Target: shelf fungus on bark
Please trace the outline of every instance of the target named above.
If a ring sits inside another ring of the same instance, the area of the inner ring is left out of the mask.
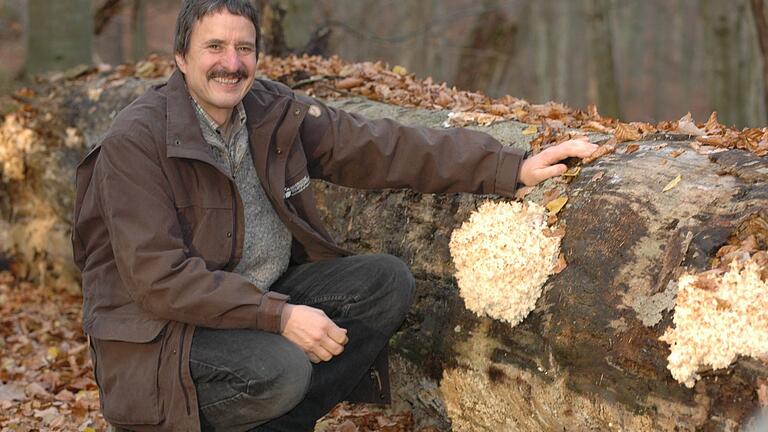
[[[39,138],[34,131],[26,127],[22,119],[18,115],[11,114],[6,117],[4,122],[0,123],[0,182],[17,181],[24,180],[25,176],[25,160],[28,154],[34,151]]]
[[[502,202],[497,203],[488,201],[480,206],[463,225],[452,234],[450,250],[455,266],[459,292],[467,308],[480,316],[485,315],[508,322],[512,327],[522,321],[535,306],[549,275],[555,272],[562,233],[550,230],[547,225],[547,210],[536,203]]]
[[[670,344],[671,353],[668,358],[668,368],[676,380],[691,388],[700,377],[697,372],[701,367],[726,368],[740,355],[766,359],[768,353],[768,281],[761,274],[765,265],[764,256],[755,256],[746,261],[740,260],[732,261],[727,271],[713,270],[695,275],[683,275],[678,282],[677,301],[673,320],[674,326],[669,328],[659,339]]]

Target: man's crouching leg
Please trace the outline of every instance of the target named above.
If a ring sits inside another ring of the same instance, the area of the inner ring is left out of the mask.
[[[345,399],[365,375],[378,355],[387,344],[390,337],[401,325],[412,301],[415,284],[412,274],[403,261],[390,255],[363,255],[316,262],[293,267],[272,286],[272,290],[291,295],[290,303],[306,305],[321,309],[339,326],[346,329],[349,340],[343,352],[329,361],[313,365],[310,387],[304,400],[288,413],[254,430],[260,431],[277,431],[288,432],[311,431],[317,419],[328,412],[335,404]]]
[[[309,386],[312,367],[305,353],[292,343],[279,335],[247,329],[220,330],[203,328],[197,328],[193,339],[190,358],[190,370],[196,387],[199,403],[202,431],[244,431],[287,413],[304,398]]]

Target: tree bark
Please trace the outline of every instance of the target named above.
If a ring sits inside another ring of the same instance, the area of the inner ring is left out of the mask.
[[[137,62],[146,56],[146,2],[143,0],[133,0],[133,5],[132,9],[131,22],[132,50],[132,58],[134,62]]]
[[[514,52],[518,30],[514,22],[510,22],[506,15],[498,10],[498,0],[485,0],[482,4],[488,9],[478,15],[474,26],[462,48],[458,61],[455,83],[457,87],[472,90],[477,90],[491,85],[500,68],[506,68],[509,56],[514,56]]]
[[[114,16],[115,16],[119,13],[122,6],[122,0],[105,0],[103,4],[98,8],[94,14],[94,34],[99,35],[102,33]]]
[[[457,289],[448,246],[451,234],[485,198],[467,194],[425,195],[407,191],[362,192],[318,182],[314,184],[320,211],[342,246],[359,253],[382,252],[397,255],[409,263],[417,282],[416,301],[403,326],[392,340],[396,408],[413,410],[417,425],[460,431],[622,430],[734,430],[746,422],[757,406],[757,380],[768,378],[768,364],[744,357],[726,369],[707,372],[692,390],[674,381],[666,369],[667,345],[657,339],[670,324],[675,301],[667,286],[680,270],[707,270],[710,258],[748,216],[768,218],[768,161],[734,150],[708,155],[698,154],[683,137],[663,136],[666,147],[653,140],[638,142],[640,150],[630,154],[619,152],[582,167],[582,172],[570,185],[548,181],[525,198],[542,203],[544,192],[556,188],[571,198],[559,217],[567,226],[561,249],[569,267],[549,279],[534,311],[516,327],[467,311]],[[104,81],[95,78],[82,85],[57,85],[46,103],[48,117],[41,115],[26,123],[8,115],[0,126],[0,133],[17,122],[23,130],[30,130],[33,144],[24,156],[24,179],[0,181],[0,233],[10,233],[2,245],[30,277],[45,275],[48,282],[77,287],[69,243],[74,165],[112,122],[110,114],[125,106],[153,82],[133,80],[103,90],[96,102],[89,95]],[[371,117],[387,117],[409,124],[437,127],[446,119],[446,112],[425,112],[354,99],[331,102],[334,106]],[[531,138],[521,133],[527,125],[507,121],[482,129],[509,145],[524,147]],[[674,190],[662,194],[660,189],[679,173],[684,179]],[[11,138],[0,146],[15,146]]]
[[[768,111],[768,23],[766,19],[766,14],[764,0],[750,0],[750,4],[757,34],[762,60],[762,65],[763,97],[763,101],[766,111]],[[766,117],[765,121],[768,121]]]
[[[44,72],[65,70],[81,64],[89,65],[92,63],[93,25],[90,0],[73,0],[69,2],[52,2],[45,0],[28,0],[27,5],[28,24],[27,29],[26,52],[27,52],[25,69],[27,73],[34,74]]]
[[[261,54],[269,55],[279,57],[287,55],[291,52],[286,44],[283,26],[286,11],[277,0],[254,0],[260,15],[260,33],[259,48]]]
[[[588,11],[590,17],[589,28],[591,39],[590,44],[591,48],[594,77],[596,81],[597,98],[594,102],[604,115],[616,118],[621,116],[619,93],[619,87],[615,70],[613,50],[613,35],[609,24],[610,10],[610,3],[606,0],[590,0]]]

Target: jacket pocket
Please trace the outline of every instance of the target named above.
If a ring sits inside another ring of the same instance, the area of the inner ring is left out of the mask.
[[[141,343],[93,339],[94,369],[97,383],[99,387],[103,415],[108,422],[119,425],[157,425],[163,420],[163,406],[159,397],[159,372],[165,341],[165,330],[163,329],[155,338],[147,342]]]
[[[232,207],[210,207],[195,205],[189,205],[182,207],[177,207],[177,214],[187,255],[201,258],[205,261],[207,270],[217,270],[225,267],[230,257],[231,243],[234,239],[232,233],[234,221]]]

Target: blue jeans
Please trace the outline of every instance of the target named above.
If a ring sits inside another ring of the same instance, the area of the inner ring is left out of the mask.
[[[414,280],[406,265],[400,259],[387,255],[363,255],[305,264],[290,268],[270,289],[291,296],[290,303],[312,306],[321,309],[339,326],[346,329],[349,340],[343,353],[328,362],[312,364],[298,347],[280,335],[248,329],[197,329],[192,344],[190,367],[198,396],[201,422],[203,431],[311,431],[316,421],[352,391],[402,322],[413,298]]]

